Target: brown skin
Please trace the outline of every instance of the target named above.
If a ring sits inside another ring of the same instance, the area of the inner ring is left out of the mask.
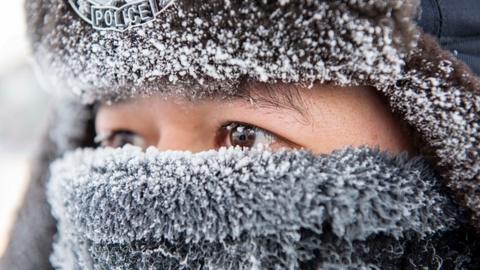
[[[268,144],[273,150],[283,147],[294,148],[304,148],[316,153],[329,153],[333,150],[350,146],[366,145],[397,153],[405,151],[412,152],[413,148],[406,128],[391,112],[378,92],[368,87],[337,87],[315,84],[312,89],[300,89],[299,94],[303,105],[302,112],[279,106],[263,106],[243,99],[221,100],[204,100],[191,103],[178,98],[154,96],[146,98],[139,98],[118,104],[101,106],[96,117],[96,133],[102,137],[112,136],[103,139],[102,145],[116,147],[129,143],[144,147],[154,146],[162,150],[187,150],[195,152],[238,144],[238,140],[232,140],[231,133],[242,134],[235,128],[229,130],[224,126],[232,121],[260,128],[252,131],[256,138],[249,141],[253,144]],[[291,86],[283,83],[282,87],[288,90]],[[119,130],[124,130],[131,133],[114,133]],[[254,87],[261,87],[260,83]]]

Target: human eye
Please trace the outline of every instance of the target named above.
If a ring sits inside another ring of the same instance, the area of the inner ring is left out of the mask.
[[[117,131],[100,132],[95,138],[95,142],[98,146],[105,147],[109,147],[116,148],[121,147],[127,144],[129,144],[140,147],[144,149],[147,147],[147,143],[145,139],[141,136],[131,131],[125,130],[115,130]]]
[[[261,128],[248,124],[240,123],[236,122],[232,122],[223,126],[225,137],[224,141],[226,146],[237,146],[250,148],[255,146],[262,145],[272,148],[276,148],[282,146],[288,146],[287,142],[275,135]]]

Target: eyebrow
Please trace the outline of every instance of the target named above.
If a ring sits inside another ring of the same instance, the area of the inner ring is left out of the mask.
[[[309,109],[308,101],[301,92],[303,87],[295,84],[250,83],[252,82],[242,81],[237,87],[237,91],[234,93],[227,96],[223,95],[214,95],[209,97],[219,101],[224,101],[226,97],[227,99],[240,100],[257,106],[261,108],[270,109],[281,109],[290,110],[296,112],[300,117],[298,120],[306,124],[310,123],[312,121]],[[128,99],[120,99],[110,103],[115,105],[127,103],[131,100],[127,98]],[[97,102],[93,105],[94,115],[95,115],[104,102]],[[196,102],[193,98],[190,102]]]
[[[238,92],[233,95],[233,98],[252,103],[262,108],[271,109],[284,109],[294,111],[300,116],[302,121],[309,123],[311,119],[308,102],[302,94],[299,86],[293,84],[288,87],[281,85],[275,85],[267,83],[253,85],[248,83],[245,83],[240,87]]]

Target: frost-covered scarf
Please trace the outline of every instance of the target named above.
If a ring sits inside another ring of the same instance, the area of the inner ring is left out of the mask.
[[[466,231],[464,215],[440,186],[431,168],[420,158],[409,159],[404,155],[396,156],[368,148],[346,149],[319,156],[301,150],[284,150],[273,152],[260,148],[245,150],[238,148],[225,148],[193,154],[188,152],[162,152],[150,147],[145,153],[137,147],[128,146],[118,149],[92,149],[78,150],[55,162],[52,168],[52,176],[48,185],[48,198],[58,222],[58,231],[51,260],[54,266],[64,269],[418,269],[424,267],[432,269],[467,269],[476,263],[475,258],[478,249]]]

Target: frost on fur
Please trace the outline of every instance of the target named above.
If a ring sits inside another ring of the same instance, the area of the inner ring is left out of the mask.
[[[242,150],[238,148],[226,148],[193,154],[188,152],[161,152],[151,147],[144,153],[138,148],[127,146],[120,149],[79,150],[54,163],[48,189],[49,202],[58,221],[58,235],[51,261],[57,267],[91,269],[106,268],[130,269],[134,268],[179,269],[293,269],[315,264],[322,269],[343,267],[362,268],[398,268],[399,261],[409,259],[413,263],[426,267],[438,267],[438,256],[446,263],[466,263],[455,258],[469,258],[469,251],[451,252],[456,248],[438,240],[461,226],[461,213],[440,188],[431,170],[425,162],[419,159],[408,160],[405,156],[394,156],[366,148],[340,150],[329,155],[315,156],[307,152],[286,150],[273,152],[262,149]],[[408,244],[419,248],[406,250]],[[432,253],[436,254],[431,261],[426,260]],[[430,249],[433,242],[436,249]]]
[[[308,85],[315,81],[335,83],[339,85],[380,84],[392,84],[398,77],[404,64],[403,58],[404,48],[409,47],[411,41],[397,32],[409,32],[401,28],[413,28],[407,19],[399,17],[414,6],[401,1],[297,1],[207,1],[200,3],[188,1],[178,1],[162,13],[160,17],[142,27],[131,29],[123,33],[112,31],[97,31],[80,19],[64,1],[55,0],[45,6],[56,10],[55,14],[38,19],[45,28],[39,41],[37,32],[32,33],[35,60],[51,83],[51,90],[62,93],[72,91],[88,103],[98,100],[115,100],[142,94],[164,93],[199,97],[214,94],[232,94],[241,78],[265,82],[289,82]],[[36,17],[37,4],[32,3],[28,5]],[[360,12],[368,7],[376,12]],[[377,20],[391,22],[378,24]]]

